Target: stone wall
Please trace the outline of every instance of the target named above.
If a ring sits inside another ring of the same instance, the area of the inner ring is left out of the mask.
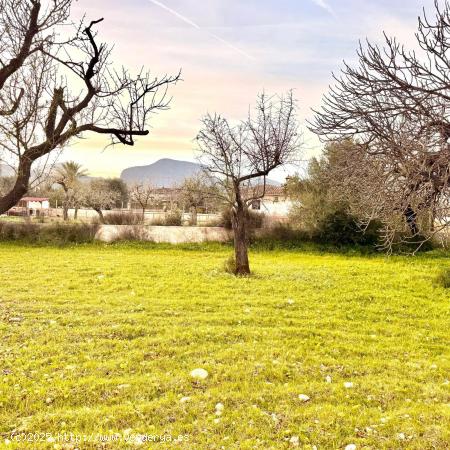
[[[113,242],[119,240],[136,239],[158,243],[169,243],[173,244],[188,243],[217,242],[226,242],[232,240],[232,232],[223,228],[215,227],[184,227],[170,226],[116,225],[101,225],[96,235],[96,239],[105,242]]]

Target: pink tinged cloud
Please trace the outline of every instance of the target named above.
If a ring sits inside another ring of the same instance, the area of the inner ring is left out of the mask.
[[[216,40],[234,51],[251,60],[255,60],[255,58],[246,52],[239,48],[235,46],[226,40],[212,33],[205,30],[197,24],[188,18],[169,7],[157,0],[148,0],[148,1],[161,8],[168,12],[190,26],[205,33],[212,38]],[[319,0],[317,1],[323,1]]]

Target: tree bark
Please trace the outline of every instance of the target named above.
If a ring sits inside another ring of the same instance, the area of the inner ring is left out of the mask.
[[[63,219],[64,221],[68,221],[69,217],[69,206],[66,201],[65,203],[64,201],[63,208]]]
[[[94,208],[94,210],[98,213],[100,220],[100,221],[103,225],[105,223],[105,219],[103,213],[104,212],[100,209]]]
[[[74,215],[74,220],[77,220],[78,216],[78,209],[80,208],[76,207],[75,206]]]
[[[198,216],[197,209],[194,205],[192,208],[191,206],[191,225],[196,226],[197,226],[198,222]]]
[[[404,213],[406,221],[410,229],[411,233],[413,237],[418,235],[420,232],[417,222],[417,215],[416,213],[409,204]]]
[[[232,211],[234,238],[234,243],[236,266],[236,275],[250,275],[250,270],[248,254],[248,247],[245,212],[245,204],[240,200],[238,200],[237,205]]]
[[[32,161],[24,157],[20,162],[18,169],[18,175],[16,179],[15,183],[12,189],[4,196],[0,198],[0,214],[3,214],[16,205],[27,192],[28,190],[28,182],[30,177]]]
[[[436,218],[437,214],[436,213],[436,206],[433,206],[430,213],[430,232],[435,232]]]
[[[64,221],[68,221],[69,219],[69,210],[70,202],[69,191],[68,187],[66,183],[62,183],[61,185],[62,185],[65,195],[64,193],[63,208],[63,219]]]

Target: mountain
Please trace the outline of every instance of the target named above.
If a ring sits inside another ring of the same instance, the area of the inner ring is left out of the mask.
[[[169,159],[162,159],[147,166],[141,166],[126,168],[121,174],[121,179],[130,184],[142,182],[151,184],[157,187],[170,187],[181,184],[184,180],[197,174],[201,171],[201,166],[195,163],[184,161]],[[267,180],[267,184],[280,185],[277,181]]]
[[[162,159],[147,166],[130,167],[124,170],[121,174],[121,179],[128,183],[146,182],[158,187],[170,187],[183,182],[185,178],[191,177],[201,171],[200,165],[191,162],[168,159]]]

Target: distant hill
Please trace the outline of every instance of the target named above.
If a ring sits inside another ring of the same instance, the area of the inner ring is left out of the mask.
[[[170,187],[182,183],[184,179],[192,176],[200,172],[201,168],[200,165],[191,162],[168,159],[162,159],[147,166],[129,167],[122,172],[120,177],[127,183],[135,183],[142,182],[149,183],[158,187]]]
[[[201,171],[201,165],[192,162],[169,159],[162,159],[154,163],[146,166],[131,167],[124,170],[121,174],[121,179],[130,184],[142,182],[151,184],[157,187],[170,187],[181,184],[184,180],[197,174]],[[277,181],[267,180],[268,184],[277,185],[281,185]]]

